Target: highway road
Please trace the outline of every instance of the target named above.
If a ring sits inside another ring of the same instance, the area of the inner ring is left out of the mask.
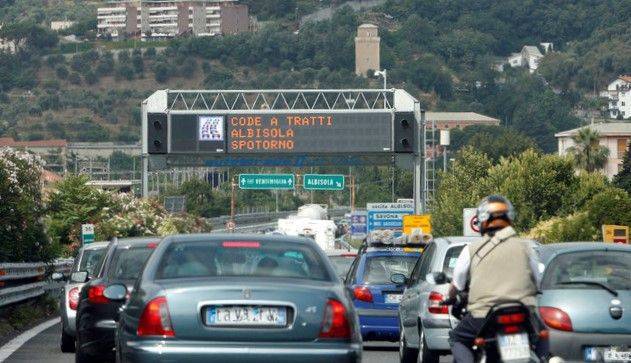
[[[34,362],[67,363],[74,362],[74,354],[63,353],[59,350],[60,324],[55,324],[29,340],[12,354],[8,358],[5,362],[9,363],[24,362]],[[396,343],[369,342],[365,344],[365,350],[363,360],[364,363],[385,363],[398,362],[398,355]],[[440,362],[451,362],[450,357],[443,357]]]

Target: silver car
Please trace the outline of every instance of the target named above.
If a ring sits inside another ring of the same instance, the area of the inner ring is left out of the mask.
[[[62,321],[62,326],[60,346],[62,352],[75,352],[76,327],[75,320],[79,297],[79,293],[85,282],[73,282],[70,278],[64,286],[64,290],[60,300],[60,313]],[[81,248],[78,253],[72,268],[71,272],[83,271],[87,271],[90,277],[94,276],[101,264],[108,242],[94,242]]]
[[[437,272],[443,272],[447,277],[451,278],[455,264],[462,250],[467,244],[481,240],[481,237],[445,237],[435,239],[427,246],[412,272],[401,301],[399,310],[400,330],[399,350],[401,362],[438,362],[440,355],[450,354],[450,346],[448,340],[449,331],[457,325],[458,321],[450,315],[448,306],[439,306],[440,301],[445,300],[448,290],[448,284],[437,285],[434,281],[432,273]]]

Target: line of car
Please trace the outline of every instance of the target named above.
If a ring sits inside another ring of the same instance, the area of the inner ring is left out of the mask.
[[[464,246],[479,239],[468,237],[434,238],[425,248],[380,246],[362,249],[358,253],[347,251],[327,251],[328,258],[310,239],[270,235],[217,235],[168,236],[161,241],[154,239],[128,239],[86,246],[80,251],[62,301],[64,314],[61,345],[63,352],[72,350],[70,341],[76,336],[76,362],[106,359],[128,362],[218,359],[223,362],[268,359],[283,361],[312,361],[355,362],[361,360],[362,341],[373,340],[399,341],[400,362],[437,362],[440,356],[449,353],[448,333],[459,321],[450,314],[450,308],[442,305],[455,263]],[[542,281],[538,312],[550,331],[551,353],[571,361],[631,361],[631,247],[593,243],[571,243],[542,246],[532,243],[541,260]],[[95,251],[101,251],[102,260],[98,267],[88,261],[97,259]]]

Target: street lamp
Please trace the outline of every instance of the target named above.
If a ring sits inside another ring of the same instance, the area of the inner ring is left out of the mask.
[[[447,170],[447,148],[450,144],[450,131],[448,130],[440,130],[440,144],[443,148],[443,171],[446,172]]]
[[[383,89],[387,89],[387,70],[385,69],[380,71],[375,71],[374,74],[376,76],[382,76],[383,78]]]

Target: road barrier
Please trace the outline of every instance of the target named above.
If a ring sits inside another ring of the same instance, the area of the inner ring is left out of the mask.
[[[270,223],[275,222],[279,219],[286,218],[290,215],[295,214],[297,211],[284,211],[282,212],[252,213],[248,214],[236,215],[234,220],[238,230],[245,232],[241,227]],[[225,231],[225,224],[230,220],[230,216],[222,216],[208,219],[213,227],[213,231]],[[348,208],[333,208],[328,210],[329,217],[332,218],[342,216],[351,210]]]
[[[48,264],[40,262],[36,263],[4,263],[0,264],[0,307],[1,307],[39,296],[50,290],[60,287],[64,283],[58,283],[50,281],[43,281],[48,277],[46,272],[58,272],[68,274],[71,270],[74,259],[59,259],[52,263]]]

